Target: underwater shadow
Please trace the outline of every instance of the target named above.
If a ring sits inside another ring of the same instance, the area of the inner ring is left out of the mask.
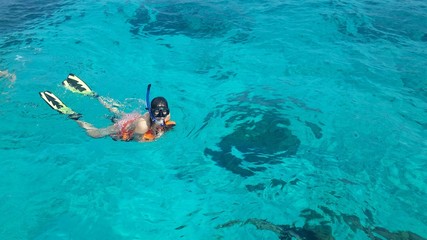
[[[311,240],[331,240],[336,239],[333,235],[333,230],[331,224],[337,221],[345,224],[351,229],[348,239],[355,239],[354,233],[355,234],[360,231],[366,235],[367,239],[371,239],[375,240],[380,239],[407,240],[424,240],[426,239],[410,231],[392,231],[383,227],[375,226],[370,211],[366,210],[365,213],[368,219],[364,222],[368,223],[363,224],[361,219],[357,216],[348,214],[338,214],[326,207],[320,205],[321,213],[312,209],[305,209],[299,213],[304,220],[304,225],[299,227],[294,224],[285,224],[281,225],[273,223],[263,219],[251,218],[245,221],[239,220],[232,220],[217,226],[216,229],[232,227],[239,224],[241,226],[249,224],[254,226],[259,230],[264,230],[271,231],[277,235],[280,240],[304,239]]]
[[[297,154],[301,141],[292,131],[289,127],[291,124],[290,120],[281,115],[283,108],[277,103],[282,100],[270,100],[259,97],[248,98],[244,93],[235,101],[231,101],[230,104],[222,106],[221,110],[223,117],[230,116],[225,122],[226,127],[232,128],[233,132],[223,137],[217,145],[219,150],[208,148],[204,149],[204,154],[212,159],[217,165],[243,177],[253,176],[257,172],[261,172],[267,169],[267,165],[281,164],[285,158],[291,157]]]
[[[156,36],[171,35],[184,35],[193,38],[207,38],[222,37],[232,30],[240,27],[235,25],[248,26],[248,23],[242,23],[242,16],[237,12],[229,11],[225,11],[206,4],[191,2],[185,3],[175,3],[167,5],[163,5],[152,8],[144,5],[137,9],[133,17],[128,20],[131,26],[130,32],[136,35],[152,35]]]

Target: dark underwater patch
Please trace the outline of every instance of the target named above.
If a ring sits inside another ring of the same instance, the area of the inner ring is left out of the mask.
[[[333,1],[329,3],[328,8],[333,10],[326,13],[322,13],[322,17],[327,21],[335,24],[338,32],[349,38],[346,40],[352,40],[363,43],[377,41],[386,40],[399,45],[403,39],[408,38],[415,41],[422,40],[425,18],[422,11],[414,11],[413,9],[422,7],[423,3],[403,4],[399,2],[385,2],[375,3],[372,1],[367,1],[360,5],[356,6],[350,3],[345,3],[338,1]],[[368,9],[367,13],[362,11]]]
[[[51,16],[54,12],[68,4],[64,2],[57,0],[51,0],[29,1],[18,0],[16,1],[0,1],[0,33],[6,34],[13,32],[21,31],[29,27],[33,28],[35,24],[33,21],[39,19],[43,20]],[[31,22],[31,25],[28,25],[28,22]]]
[[[268,165],[281,164],[284,158],[295,156],[301,143],[300,139],[287,127],[290,125],[290,120],[280,115],[280,113],[283,109],[277,105],[277,101],[258,98],[251,98],[250,101],[256,101],[257,104],[261,103],[267,106],[267,108],[261,106],[258,108],[247,104],[249,99],[244,100],[245,104],[239,104],[240,100],[244,99],[248,96],[243,95],[236,98],[239,101],[226,107],[221,113],[231,115],[226,122],[226,127],[234,126],[234,131],[223,137],[217,145],[220,150],[215,150],[208,148],[205,149],[204,153],[220,166],[234,173],[244,177],[254,176],[256,172],[260,172],[266,170]]]
[[[311,122],[305,121],[305,125],[309,127],[312,131],[314,135],[317,139],[319,139],[323,136],[321,127],[317,125],[316,124]]]
[[[139,35],[140,28],[149,23],[150,19],[149,12],[147,11],[149,10],[144,7],[139,7],[135,12],[134,16],[128,21],[131,25],[132,26],[130,32],[137,35],[138,33]]]
[[[301,142],[291,131],[278,121],[276,120],[276,116],[266,115],[258,122],[247,122],[237,126],[234,132],[222,138],[218,146],[221,150],[217,151],[209,149],[205,149],[205,154],[210,155],[218,165],[244,177],[253,176],[255,172],[265,170],[265,164],[278,164],[282,162],[283,158],[289,157],[295,155]],[[241,152],[241,156],[236,156],[233,151]],[[243,165],[250,165],[246,167]]]
[[[401,77],[401,80],[404,86],[405,87],[413,90],[413,93],[418,96],[419,96],[425,100],[427,100],[427,81],[425,81],[425,77],[427,73],[427,72],[424,68],[416,66],[417,67],[411,72],[406,75],[408,76]],[[415,66],[411,66],[411,67],[415,67]]]
[[[218,80],[228,80],[228,79],[236,77],[236,76],[238,74],[233,71],[224,71],[226,72],[219,70],[215,73],[215,74],[210,77],[210,78]]]
[[[136,10],[134,16],[128,21],[131,25],[131,33],[138,35],[152,35],[156,36],[167,35],[183,35],[194,38],[206,38],[221,37],[234,28],[235,23],[241,20],[236,12],[220,10],[208,5],[204,5],[201,3],[189,2],[187,3],[176,3],[164,6],[158,6],[154,8],[150,8],[147,6],[142,6]],[[236,39],[247,39],[239,35]]]
[[[360,231],[364,233],[368,239],[376,240],[381,239],[408,240],[423,240],[426,239],[410,231],[391,231],[383,227],[374,226],[372,220],[368,219],[368,224],[363,225],[361,220],[357,216],[348,214],[338,214],[326,207],[320,205],[321,213],[311,209],[305,209],[299,213],[304,220],[304,224],[302,227],[298,227],[293,224],[285,224],[281,225],[273,223],[263,219],[251,218],[245,221],[241,220],[232,220],[220,225],[216,227],[218,229],[231,227],[235,225],[241,225],[241,226],[249,224],[254,226],[259,230],[264,230],[271,231],[277,235],[279,239],[284,240],[298,239],[317,240],[331,240],[336,239],[333,235],[333,230],[331,224],[336,221],[347,225],[353,233]],[[354,238],[351,234],[347,237]]]
[[[246,189],[250,192],[261,192],[265,190],[268,186],[265,185],[267,184],[261,183],[253,185],[254,184],[249,184],[245,185]],[[280,187],[280,190],[284,190],[283,189],[287,183],[286,181],[279,179],[273,179],[275,178],[271,179],[270,184],[271,188]]]
[[[279,179],[272,179],[271,182],[271,187],[281,186],[280,190],[281,189],[282,191],[284,187],[287,183],[286,181]]]
[[[264,184],[260,183],[261,184],[253,185],[249,185],[251,184],[246,185],[246,188],[249,192],[262,191],[264,190],[266,186]]]

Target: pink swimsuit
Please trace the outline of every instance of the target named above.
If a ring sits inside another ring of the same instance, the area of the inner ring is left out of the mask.
[[[117,132],[115,133],[110,136],[117,140],[129,141],[133,139],[135,128],[136,127],[132,125],[139,119],[143,116],[139,113],[136,112],[128,114],[124,114],[114,125]]]

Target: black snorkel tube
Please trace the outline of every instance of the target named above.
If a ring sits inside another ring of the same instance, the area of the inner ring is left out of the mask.
[[[148,110],[150,117],[152,121],[153,122],[160,125],[161,126],[165,126],[165,124],[163,120],[161,121],[156,120],[156,119],[153,114],[151,110],[151,106],[150,95],[151,84],[148,84],[146,94],[146,109]]]

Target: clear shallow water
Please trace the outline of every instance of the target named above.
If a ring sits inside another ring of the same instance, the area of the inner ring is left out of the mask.
[[[294,1],[287,2],[239,1],[232,2],[128,1],[124,3],[105,1],[80,4],[64,1],[42,1],[36,4],[0,2],[0,69],[16,74],[16,80],[10,77],[1,77],[0,196],[0,239],[278,239],[294,233],[301,236],[315,232],[322,240],[332,235],[336,239],[371,239],[381,236],[385,239],[413,234],[426,238],[426,147],[427,53],[426,3],[419,1],[410,2]],[[107,112],[93,99],[67,92],[59,83],[71,72],[77,74],[99,93],[122,101],[128,110],[143,109],[146,84],[153,83],[152,95],[163,95],[169,100],[173,118],[179,126],[154,143],[133,143],[115,142],[110,139],[91,139],[71,121],[51,110],[38,96],[38,91],[51,90],[72,108],[84,114],[84,118],[98,126],[108,126]]]

